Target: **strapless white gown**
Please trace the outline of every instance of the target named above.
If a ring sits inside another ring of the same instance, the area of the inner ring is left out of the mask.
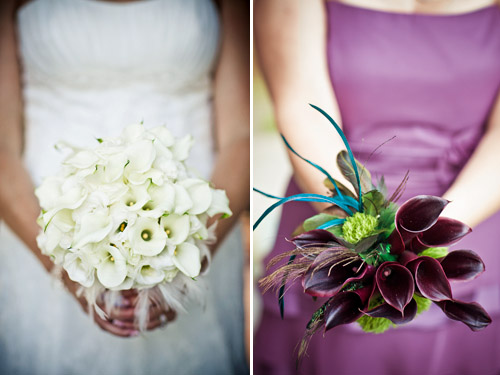
[[[125,125],[142,121],[147,128],[164,124],[177,136],[190,133],[196,140],[188,163],[202,176],[209,179],[214,157],[212,118],[212,75],[219,44],[219,21],[216,6],[210,0],[147,0],[125,3],[111,3],[94,0],[34,0],[21,8],[17,15],[20,59],[22,63],[25,128],[24,161],[36,186],[43,177],[55,173],[63,156],[52,146],[61,139],[84,146],[95,144],[95,138],[117,135]],[[238,374],[248,372],[244,357],[241,282],[242,253],[239,235],[234,231],[213,259],[205,307],[195,306],[164,328],[136,338],[122,339],[100,330],[66,291],[56,285],[29,250],[2,223],[0,232],[0,374]]]

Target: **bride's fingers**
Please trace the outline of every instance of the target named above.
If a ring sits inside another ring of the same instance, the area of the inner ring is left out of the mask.
[[[131,337],[139,335],[139,331],[133,327],[121,327],[118,325],[114,324],[110,321],[102,319],[94,312],[94,318],[97,325],[102,329],[108,332],[117,336],[124,337]]]
[[[157,314],[148,316],[148,321],[146,325],[146,329],[149,330],[162,326],[166,325],[167,323],[175,320],[177,315],[174,310],[168,309],[170,310],[166,311],[160,310]],[[116,319],[116,318],[111,320],[112,324],[113,324],[121,328],[132,329],[137,329],[136,321],[130,319],[126,320]]]
[[[158,307],[154,306],[150,308],[148,319],[149,322],[158,321],[162,321],[166,322],[175,320],[177,315],[175,311],[170,309],[165,311]],[[121,325],[129,327],[134,326],[135,316],[135,311],[131,312],[129,308],[128,310],[124,311],[125,310],[118,311],[113,314],[109,314],[109,319],[113,321],[118,321]]]
[[[135,307],[131,307],[117,308],[113,308],[109,311],[108,316],[109,320],[116,320],[127,321],[131,321],[133,322],[135,318]]]

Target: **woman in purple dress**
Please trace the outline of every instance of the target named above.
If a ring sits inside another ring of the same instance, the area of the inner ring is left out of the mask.
[[[295,367],[296,347],[312,314],[322,304],[305,295],[298,282],[287,290],[285,318],[281,320],[275,293],[264,294],[264,313],[254,341],[254,374],[263,374],[500,374],[500,173],[497,168],[500,157],[500,8],[494,0],[432,1],[361,0],[335,1],[268,0],[255,2],[256,42],[264,74],[269,85],[279,129],[300,154],[326,168],[338,179],[333,160],[343,145],[337,134],[322,117],[306,104],[311,102],[324,109],[341,123],[355,155],[376,176],[385,176],[389,192],[393,191],[409,169],[409,181],[400,203],[417,194],[439,195],[451,200],[443,215],[463,221],[473,228],[473,232],[454,247],[475,250],[486,263],[486,272],[473,282],[452,285],[455,298],[462,300],[479,302],[491,315],[493,323],[482,332],[472,332],[462,323],[449,320],[437,307],[419,316],[409,324],[379,335],[365,333],[356,325],[342,326],[314,337],[298,371]],[[286,239],[302,221],[324,207],[313,207],[305,203],[290,203],[284,207],[275,245],[266,261],[291,248]],[[291,154],[294,176],[288,188],[287,196],[303,191],[324,194],[321,174]],[[393,137],[391,141],[376,151],[377,147]]]

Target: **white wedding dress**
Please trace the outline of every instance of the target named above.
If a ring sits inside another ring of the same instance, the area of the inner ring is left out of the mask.
[[[212,75],[219,48],[219,20],[216,7],[210,0],[147,0],[124,3],[112,3],[94,0],[33,0],[22,7],[17,14],[20,62],[22,66],[25,127],[24,160],[35,185],[58,169],[63,155],[53,147],[60,140],[84,146],[95,144],[95,138],[118,135],[125,125],[143,121],[146,128],[164,124],[176,135],[192,134],[196,140],[188,163],[203,177],[209,178],[214,160],[212,118]],[[177,320],[160,329],[135,338],[123,339],[103,331],[84,313],[71,295],[55,283],[32,254],[2,222],[0,229],[0,374],[240,374],[248,371],[244,360],[242,290],[242,254],[240,236],[234,231],[214,258],[208,279],[209,289],[204,307],[192,306],[187,314],[179,314]]]

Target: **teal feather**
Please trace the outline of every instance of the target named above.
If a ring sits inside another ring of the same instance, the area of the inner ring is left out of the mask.
[[[361,184],[356,162],[353,154],[349,144],[345,135],[337,123],[333,119],[332,117],[328,115],[325,111],[318,107],[312,104],[309,105],[318,111],[319,111],[322,115],[326,117],[335,128],[342,139],[347,150],[354,170],[355,171],[356,179],[358,184],[359,196],[359,206],[358,211],[363,212],[362,196],[361,191]]]

